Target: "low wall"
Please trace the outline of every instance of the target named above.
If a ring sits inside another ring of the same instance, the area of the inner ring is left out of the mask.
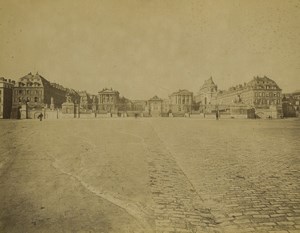
[[[85,119],[89,119],[96,118],[96,117],[95,113],[80,113],[79,118]]]

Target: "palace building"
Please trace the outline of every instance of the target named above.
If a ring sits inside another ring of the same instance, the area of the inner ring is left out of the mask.
[[[193,97],[193,93],[187,90],[180,90],[178,91],[173,93],[169,96],[170,102],[170,109],[172,112],[173,113],[190,113],[192,109]]]
[[[15,86],[15,81],[9,80],[11,79],[6,79],[2,77],[0,77],[0,119],[9,119],[11,114],[12,103],[12,99],[13,93],[12,95],[14,84]]]
[[[79,96],[75,90],[66,88],[60,85],[55,83],[51,83],[43,77],[38,73],[34,74],[30,73],[20,78],[15,85],[13,91],[12,118],[18,118],[19,110],[22,105],[26,105],[27,108],[32,109],[40,109],[50,107],[53,109],[56,108],[61,108],[63,103],[66,101],[66,97],[67,95],[71,96],[74,102],[79,102]]]
[[[217,105],[224,108],[224,107],[232,105],[237,103],[241,103],[253,108],[260,109],[266,109],[272,106],[281,106],[281,101],[282,97],[281,94],[282,90],[278,86],[275,81],[265,76],[263,77],[257,77],[259,76],[253,78],[250,82],[246,83],[232,87],[225,91],[219,91],[215,99],[212,103],[213,105]]]
[[[203,106],[210,105],[212,102],[216,97],[218,89],[217,85],[214,82],[212,77],[208,78],[210,79],[204,81],[204,83],[200,89],[198,93],[195,97],[195,102],[198,104]]]
[[[98,92],[98,111],[99,113],[103,112],[114,113],[118,112],[119,98],[119,92],[115,90],[106,88],[101,91]]]

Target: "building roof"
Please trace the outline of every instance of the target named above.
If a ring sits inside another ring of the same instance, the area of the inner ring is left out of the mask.
[[[97,93],[101,94],[99,93],[104,94],[110,94],[114,93],[115,94],[119,94],[119,92],[115,90],[111,89],[113,88],[107,89],[109,88],[105,88]]]
[[[171,96],[176,95],[190,95],[194,93],[185,89],[181,90],[180,88],[179,91],[172,93]]]
[[[214,82],[212,77],[208,78],[210,79],[205,80],[203,85],[202,88],[207,87],[216,86],[216,84]]]
[[[3,77],[0,77],[0,82],[13,85],[15,84],[15,81],[10,79],[7,79]]]
[[[162,101],[161,97],[160,99],[156,94],[155,96],[148,100],[151,101]]]
[[[280,89],[276,82],[273,80],[265,76],[263,77],[255,76],[251,81],[247,83],[247,86],[252,88],[255,89],[265,89],[265,86],[269,85],[271,87],[270,89],[274,88],[276,89]]]
[[[41,87],[45,86],[50,85],[50,82],[40,75],[38,72],[34,75],[31,72],[26,75],[22,77],[18,80],[18,86],[22,87],[23,86],[41,86]]]

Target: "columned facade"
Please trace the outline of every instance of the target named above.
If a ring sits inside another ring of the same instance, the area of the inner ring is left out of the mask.
[[[98,101],[99,99],[98,106],[98,111],[101,112],[107,112],[111,113],[118,112],[119,94],[119,92],[112,89],[107,89],[107,88],[100,91],[98,93]]]
[[[177,92],[172,93],[169,97],[170,101],[170,109],[172,112],[173,113],[190,113],[192,108],[193,97],[193,93],[187,90],[180,90]]]

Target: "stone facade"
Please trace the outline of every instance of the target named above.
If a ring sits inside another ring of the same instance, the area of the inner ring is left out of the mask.
[[[60,85],[53,83],[51,83],[39,74],[34,75],[30,73],[29,74],[19,79],[14,88],[13,93],[12,116],[12,118],[18,118],[18,112],[21,106],[25,104],[31,109],[40,109],[51,106],[53,108],[61,108],[63,102],[64,102],[66,94],[68,90]]]
[[[85,91],[82,91],[78,92],[78,93],[80,97],[80,112],[88,112],[92,110],[92,105],[93,101],[92,96]]]
[[[144,112],[146,110],[147,104],[148,104],[146,100],[132,100],[133,105],[133,109],[131,110],[136,111]]]
[[[101,91],[98,92],[98,111],[99,113],[103,112],[114,113],[118,112],[119,96],[119,92],[115,90],[111,89],[113,88],[109,89],[106,88]]]
[[[281,105],[281,90],[276,83],[276,82],[265,76],[263,77],[255,77],[249,82],[242,85],[238,85],[234,87],[232,87],[225,91],[219,91],[215,99],[212,103],[213,105],[217,105],[221,108],[226,108],[231,105],[235,103],[242,103],[257,109],[266,109],[271,106],[275,106],[280,107]]]
[[[152,98],[148,100],[148,108],[150,116],[155,117],[161,116],[162,114],[162,110],[163,100],[157,96],[156,96],[152,97]]]
[[[179,90],[179,91],[172,93],[169,97],[169,101],[170,109],[172,113],[190,113],[192,109],[193,97],[193,93],[187,90]]]
[[[205,107],[210,105],[216,97],[217,95],[218,88],[216,84],[214,82],[212,77],[210,77],[207,81],[206,79],[203,85],[200,89],[198,93],[195,97],[195,102],[202,107],[201,108],[201,109],[205,108]]]
[[[16,82],[9,79],[6,79],[2,77],[0,77],[0,119],[9,119],[11,115],[12,102],[13,88]]]
[[[299,117],[300,107],[300,91],[296,91],[292,93],[287,93],[283,95],[282,104],[283,116],[286,117]]]

